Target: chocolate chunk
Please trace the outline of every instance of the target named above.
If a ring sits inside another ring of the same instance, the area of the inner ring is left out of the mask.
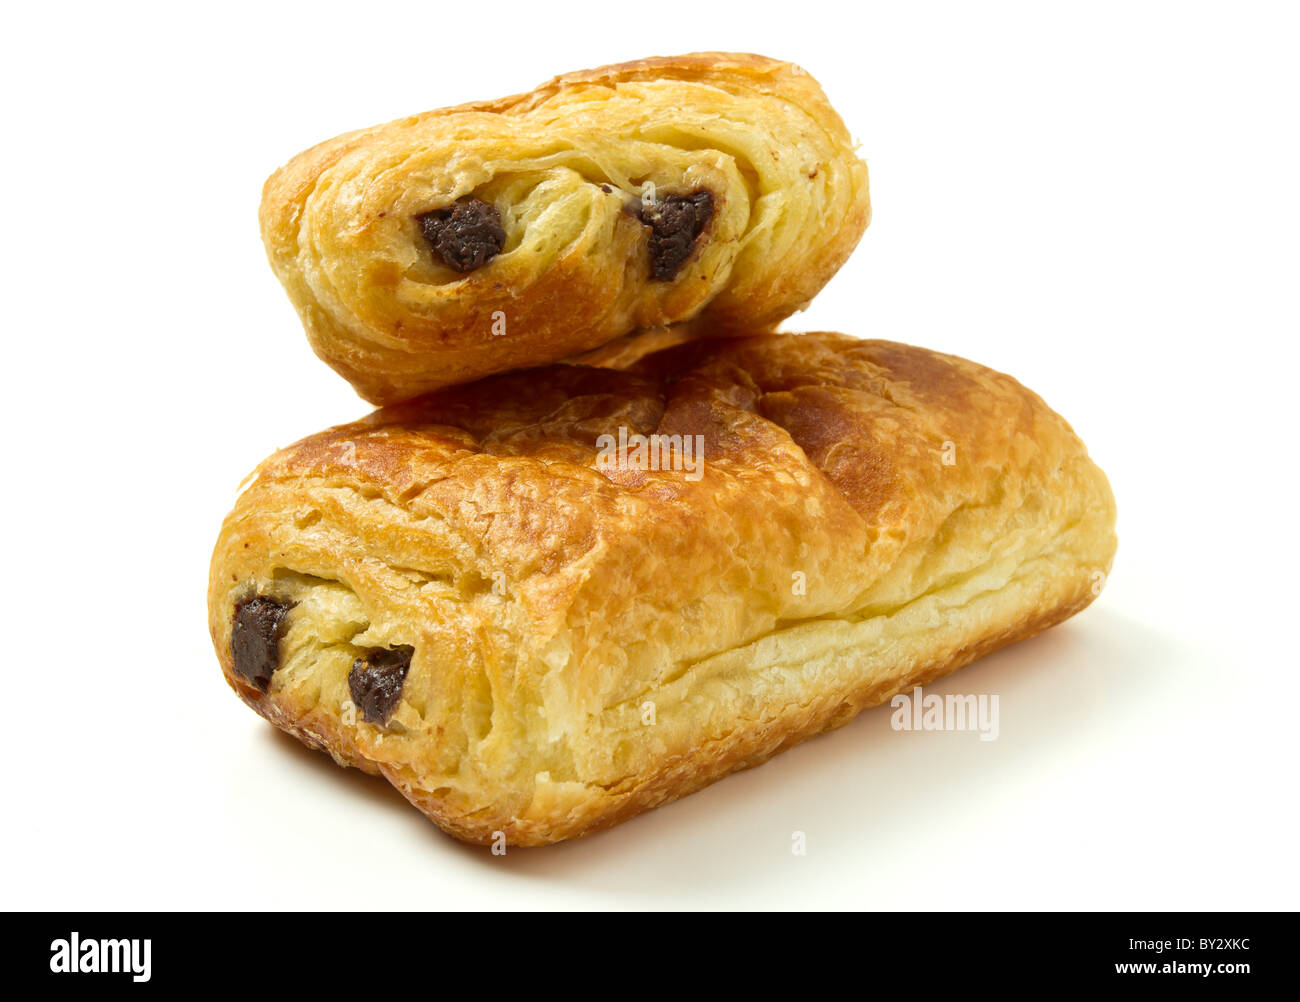
[[[386,723],[400,700],[414,650],[408,645],[391,649],[378,649],[355,660],[348,676],[348,683],[353,702],[360,710],[366,722],[382,725]]]
[[[292,607],[292,603],[282,603],[264,596],[256,596],[236,604],[232,626],[231,647],[234,670],[263,692],[267,691],[273,674],[279,666],[279,643],[285,630],[287,613]]]
[[[712,217],[714,210],[714,198],[708,190],[701,190],[685,195],[667,194],[650,203],[642,202],[638,215],[641,221],[652,228],[649,244],[651,273],[656,280],[667,281],[673,280],[691,254],[698,239]]]
[[[499,212],[491,204],[476,198],[470,198],[446,208],[434,210],[416,217],[424,237],[429,244],[435,256],[448,266],[460,272],[469,272],[478,269],[502,251],[506,240],[506,233],[501,224]]]

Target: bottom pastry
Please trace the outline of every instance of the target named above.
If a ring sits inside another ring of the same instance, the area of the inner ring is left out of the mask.
[[[584,835],[699,789],[1007,644],[1052,626],[1090,604],[1113,558],[1115,507],[1107,481],[1065,421],[1013,379],[965,360],[899,344],[821,333],[699,339],[645,355],[624,369],[558,365],[511,373],[393,407],[306,439],[266,459],[224,523],[212,562],[208,603],[212,637],[228,683],[257,713],[338,761],[383,776],[444,830],[465,841],[536,845]]]

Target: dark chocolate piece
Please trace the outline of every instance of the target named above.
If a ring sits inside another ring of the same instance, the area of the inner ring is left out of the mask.
[[[400,700],[414,649],[408,645],[390,649],[377,649],[355,660],[348,676],[349,688],[353,702],[368,723],[385,725]]]
[[[257,596],[236,604],[232,625],[231,648],[234,671],[246,679],[263,692],[267,691],[273,674],[279,666],[279,643],[285,630],[287,614],[292,607],[291,603],[282,603],[265,596]]]
[[[448,207],[427,212],[416,217],[424,237],[429,244],[435,256],[448,266],[460,272],[469,272],[478,269],[502,251],[506,240],[506,233],[501,224],[499,212],[491,204],[476,198],[470,198]]]
[[[651,274],[658,281],[672,281],[691,254],[700,236],[714,214],[714,198],[708,190],[700,190],[686,195],[666,194],[649,203],[643,201],[637,216],[652,229],[649,243]]]

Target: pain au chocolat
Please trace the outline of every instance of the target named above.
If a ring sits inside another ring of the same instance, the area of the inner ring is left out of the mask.
[[[210,566],[210,631],[228,683],[257,713],[343,764],[382,775],[444,830],[466,841],[533,845],[581,836],[697,790],[994,650],[1058,623],[1092,602],[1115,553],[1115,506],[1107,481],[1066,422],[1014,379],[962,359],[905,345],[826,334],[702,338],[647,354],[623,368],[554,365],[446,390],[306,439],[267,458],[225,522]]]
[[[314,350],[372,403],[389,403],[498,372],[561,360],[639,329],[695,320],[748,333],[770,327],[806,305],[847,259],[869,222],[868,175],[840,118],[812,77],[793,64],[746,54],[701,53],[671,58],[655,58],[560,76],[527,94],[429,112],[337,137],[296,157],[267,180],[260,222],[271,264],[300,315]]]

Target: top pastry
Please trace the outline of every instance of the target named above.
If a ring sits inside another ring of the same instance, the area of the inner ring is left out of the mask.
[[[271,264],[299,312],[314,350],[372,403],[389,403],[496,372],[547,363],[593,349],[634,330],[705,318],[711,330],[769,328],[807,304],[849,256],[871,218],[866,165],[856,156],[844,124],[812,77],[795,65],[747,54],[701,53],[649,59],[561,76],[527,94],[424,113],[338,137],[297,156],[267,180],[260,221]]]

